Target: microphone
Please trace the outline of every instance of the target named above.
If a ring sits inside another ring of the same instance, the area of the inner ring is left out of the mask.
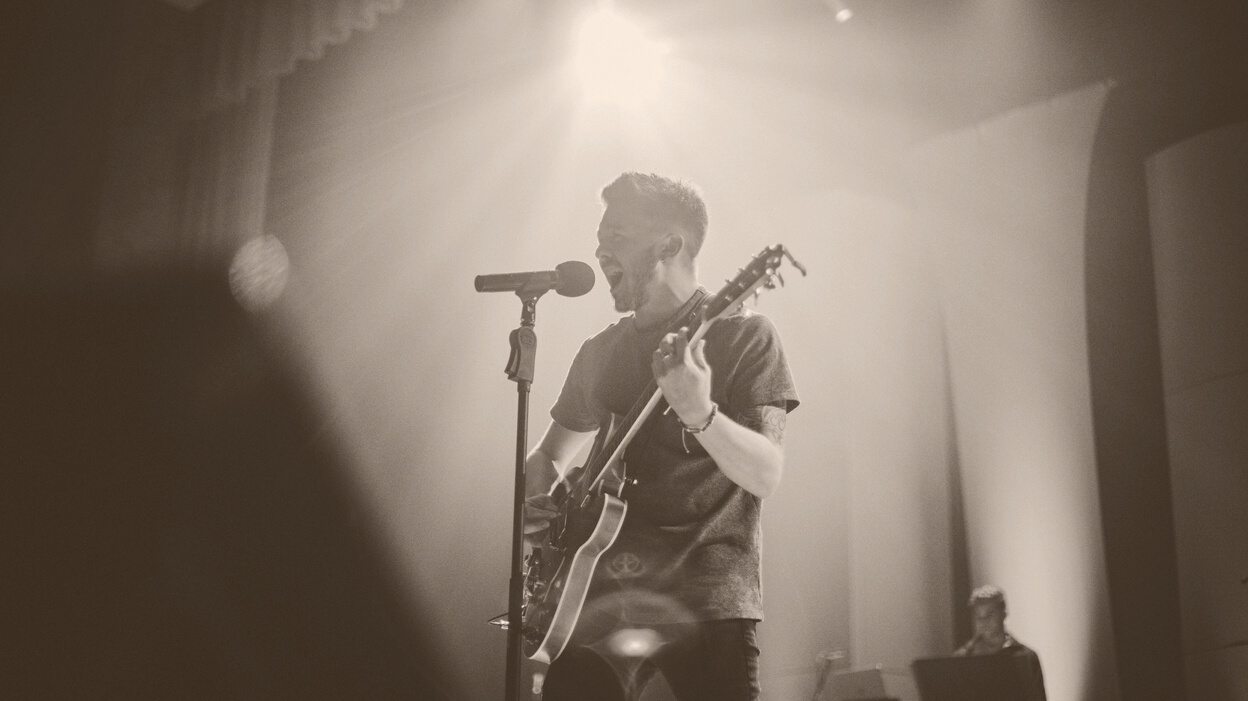
[[[568,261],[558,265],[555,270],[481,275],[475,277],[475,289],[479,292],[511,292],[541,294],[553,289],[560,295],[574,297],[583,295],[592,289],[595,282],[594,272],[588,264],[578,261]]]

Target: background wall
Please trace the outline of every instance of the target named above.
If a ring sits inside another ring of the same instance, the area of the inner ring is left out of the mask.
[[[1243,196],[1248,187],[1248,124],[1240,123],[1200,135],[1163,150],[1148,160],[1148,175],[1165,398],[1182,620],[1182,641],[1191,698],[1218,700],[1244,698],[1248,691],[1248,479],[1243,466],[1248,462],[1248,444],[1243,427],[1248,424],[1248,288],[1242,272],[1248,261],[1248,207]]]

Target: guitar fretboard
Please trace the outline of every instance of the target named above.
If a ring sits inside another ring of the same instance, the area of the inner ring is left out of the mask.
[[[634,402],[628,414],[620,421],[619,425],[585,466],[573,494],[579,500],[588,494],[609,462],[611,457],[619,450],[621,443],[629,433],[629,429],[639,421],[651,399],[658,390],[657,382],[652,378]],[[666,327],[664,334],[673,333],[684,327],[689,327],[690,334],[695,333],[700,326],[691,326],[694,321],[705,317],[704,311],[709,294],[699,291],[701,298],[695,301],[688,312],[680,316]],[[661,398],[652,411],[660,411],[666,408],[666,401]]]

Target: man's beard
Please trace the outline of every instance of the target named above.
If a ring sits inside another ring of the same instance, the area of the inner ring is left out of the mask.
[[[641,308],[648,300],[648,286],[657,277],[657,266],[659,259],[657,252],[649,251],[645,255],[632,270],[627,271],[624,282],[628,288],[620,295],[613,295],[615,304],[615,310],[621,313],[634,312]]]

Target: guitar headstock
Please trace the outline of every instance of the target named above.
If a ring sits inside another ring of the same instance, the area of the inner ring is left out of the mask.
[[[784,280],[779,271],[781,264],[787,259],[804,277],[807,273],[806,268],[794,258],[781,243],[763,249],[715,294],[704,303],[702,313],[704,324],[730,315],[750,297],[757,297],[765,290],[771,290],[784,285]]]

